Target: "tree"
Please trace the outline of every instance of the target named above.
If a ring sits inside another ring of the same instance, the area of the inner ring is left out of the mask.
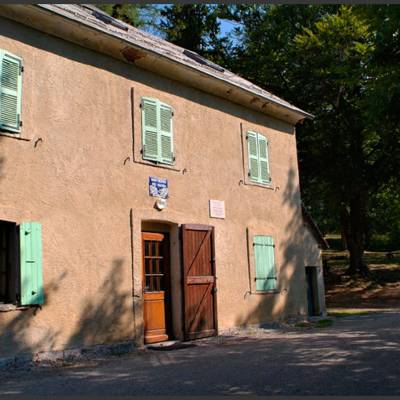
[[[143,29],[152,31],[156,30],[156,21],[159,16],[159,10],[155,6],[148,4],[149,5],[134,4],[129,3],[125,4],[103,4],[97,5],[100,9],[108,14],[113,17],[131,25],[135,27]]]
[[[392,179],[377,193],[371,196],[369,207],[370,225],[369,230],[371,234],[375,236],[374,244],[381,250],[399,249],[400,237],[400,194],[398,182],[394,179]],[[385,239],[380,242],[376,240],[376,237]]]
[[[223,64],[227,61],[227,50],[229,43],[228,39],[220,37],[220,22],[218,19],[218,7],[205,4],[185,4],[183,5],[174,5],[165,7],[161,12],[162,19],[160,27],[164,33],[167,40],[177,45],[196,52],[212,61]]]
[[[367,214],[369,201],[391,177],[398,174],[400,145],[398,120],[400,113],[395,113],[393,101],[399,93],[397,84],[392,82],[394,76],[399,73],[399,68],[392,63],[383,67],[382,55],[388,51],[381,46],[393,48],[394,44],[382,37],[397,38],[393,33],[396,25],[393,21],[380,35],[378,26],[387,18],[388,8],[373,17],[367,15],[365,6],[279,6],[271,5],[240,9],[238,14],[243,16],[242,43],[236,48],[237,70],[254,82],[289,100],[316,115],[316,119],[299,128],[299,156],[303,193],[313,206],[322,207],[324,213],[332,213],[340,224],[345,235],[350,255],[349,272],[367,274],[368,269],[363,260]],[[389,103],[384,93],[392,86]]]

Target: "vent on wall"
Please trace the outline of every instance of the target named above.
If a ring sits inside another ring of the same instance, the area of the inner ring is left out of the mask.
[[[206,59],[197,53],[186,49],[184,49],[183,54],[197,62],[203,65],[205,65],[216,70],[220,72],[224,72],[226,70],[225,69],[214,63]]]

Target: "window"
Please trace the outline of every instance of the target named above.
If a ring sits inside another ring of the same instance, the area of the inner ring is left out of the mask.
[[[144,240],[144,264],[145,272],[144,292],[154,292],[165,291],[165,267],[164,246],[163,242],[159,240]]]
[[[266,138],[262,135],[255,132],[249,131],[247,132],[248,152],[248,158],[249,170],[248,174],[251,181],[256,182],[263,184],[267,184],[271,182],[269,163],[268,154],[268,142]]]
[[[0,221],[0,304],[10,303],[22,305],[34,305],[43,304],[44,300],[42,277],[42,254],[41,231],[41,224],[34,222],[24,222],[19,225],[12,222]]]
[[[17,271],[17,228],[15,223],[0,221],[0,303],[14,303],[16,300],[16,284],[15,286]]]
[[[2,130],[16,133],[20,132],[21,122],[21,104],[22,82],[22,73],[23,69],[22,64],[22,60],[18,57],[11,54],[3,50],[0,50],[0,130]]]
[[[255,277],[256,283],[256,290],[261,291],[276,290],[276,280],[277,282],[276,272],[274,250],[275,247],[273,237],[269,236],[254,236],[253,243],[255,262],[256,273]]]
[[[175,159],[173,151],[173,138],[172,119],[173,113],[172,108],[168,105],[160,102],[159,100],[150,98],[142,98],[141,106],[142,108],[142,155],[143,159],[159,163],[168,164],[172,165]]]

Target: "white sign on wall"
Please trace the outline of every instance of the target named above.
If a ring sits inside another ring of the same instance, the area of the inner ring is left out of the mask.
[[[225,202],[220,200],[212,200],[210,199],[209,201],[210,217],[215,218],[225,219]]]

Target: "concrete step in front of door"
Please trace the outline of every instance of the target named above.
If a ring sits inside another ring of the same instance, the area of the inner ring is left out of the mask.
[[[185,348],[194,347],[197,345],[193,343],[182,342],[177,340],[168,340],[170,341],[166,341],[157,343],[148,344],[144,347],[149,350],[167,351],[181,349]]]

